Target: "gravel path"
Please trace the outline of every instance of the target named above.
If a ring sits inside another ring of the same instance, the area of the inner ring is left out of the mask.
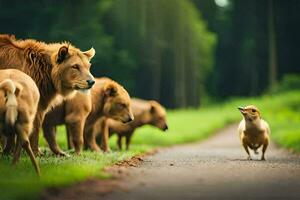
[[[174,200],[205,199],[244,199],[281,199],[285,200],[290,199],[300,199],[300,159],[299,155],[295,155],[271,145],[266,153],[266,161],[255,160],[251,161],[246,160],[246,154],[242,148],[239,141],[236,129],[238,125],[234,125],[223,130],[214,136],[203,142],[199,143],[177,146],[160,150],[156,155],[146,157],[140,167],[131,167],[126,170],[127,175],[116,182],[111,183],[115,189],[111,192],[104,194],[101,191],[101,183],[94,181],[89,181],[93,183],[83,183],[65,190],[54,198],[47,199],[84,199],[127,200],[157,200],[162,199],[166,200],[170,199]]]

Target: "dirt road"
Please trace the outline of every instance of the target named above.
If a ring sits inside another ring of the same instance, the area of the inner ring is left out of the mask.
[[[175,200],[204,199],[257,199],[281,199],[285,200],[290,199],[300,199],[300,159],[299,155],[295,155],[271,145],[266,154],[266,161],[255,160],[251,161],[246,160],[246,154],[240,145],[236,131],[236,124],[223,130],[214,136],[203,142],[199,143],[184,145],[160,150],[157,154],[145,158],[140,167],[131,167],[126,170],[127,175],[120,180],[114,181],[112,185],[114,189],[111,193],[103,194],[104,189],[99,181],[89,181],[66,189],[53,196],[47,196],[48,199],[84,199],[127,200],[148,200],[171,199]]]

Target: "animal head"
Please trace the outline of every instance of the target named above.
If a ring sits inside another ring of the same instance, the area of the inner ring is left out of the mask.
[[[251,105],[244,107],[240,107],[238,108],[246,121],[250,121],[250,122],[261,118],[261,115],[259,109],[253,105]]]
[[[113,81],[108,81],[108,83],[104,85],[104,90],[105,102],[103,108],[103,112],[105,116],[109,117],[122,122],[125,123],[135,120],[131,109],[131,103],[130,97],[128,93],[122,86],[117,83]]]
[[[151,121],[150,119],[150,124],[164,131],[168,130],[168,127],[166,119],[166,111],[162,105],[155,101],[149,101],[150,103],[150,110],[149,110]]]
[[[70,45],[62,45],[56,51],[52,57],[52,63],[53,65],[52,74],[51,74],[55,82],[54,81],[55,86],[59,93],[66,95],[66,94],[75,91],[73,90],[85,91],[89,90],[95,83],[94,78],[90,72],[90,68],[91,64],[90,61],[95,54],[95,51],[92,47],[90,50],[83,52],[76,48]]]

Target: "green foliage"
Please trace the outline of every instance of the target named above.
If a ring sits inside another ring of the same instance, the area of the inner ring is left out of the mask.
[[[286,74],[299,73],[299,65],[298,52],[300,41],[295,40],[300,31],[297,21],[300,15],[298,11],[300,7],[300,1],[295,0],[287,1],[282,1],[270,0],[266,1],[256,0],[249,1],[241,0],[230,0],[228,6],[220,7],[213,0],[192,0],[200,11],[208,23],[209,30],[213,31],[218,39],[215,56],[215,64],[212,72],[206,79],[209,81],[205,85],[208,94],[220,99],[229,98],[232,96],[250,96],[263,94],[266,90],[273,89],[273,80],[278,81]]]
[[[282,80],[281,81],[277,86],[272,92],[279,93],[281,93],[288,90],[299,90],[300,88],[300,74],[288,74],[284,75]]]
[[[300,95],[300,91],[296,91],[273,95],[268,95],[258,98],[242,98],[233,99],[224,104],[212,105],[202,109],[174,110],[168,111],[168,115],[169,131],[163,132],[155,128],[148,126],[143,127],[137,130],[133,138],[133,143],[130,151],[116,151],[116,137],[111,139],[110,143],[114,151],[108,154],[88,152],[84,152],[79,156],[74,155],[72,150],[67,152],[72,156],[65,158],[53,156],[45,146],[45,140],[42,138],[40,143],[46,151],[45,156],[38,159],[41,167],[41,171],[42,175],[40,179],[37,178],[27,156],[24,153],[19,163],[15,166],[11,166],[11,158],[5,157],[0,157],[0,199],[31,199],[36,198],[41,191],[46,188],[64,186],[81,181],[89,177],[109,178],[108,174],[103,173],[102,169],[115,163],[122,160],[127,159],[137,154],[148,151],[153,148],[197,141],[205,138],[229,124],[238,122],[242,118],[237,108],[239,106],[253,104],[260,108],[263,118],[267,120],[270,124],[272,133],[271,137],[276,143],[295,150],[300,151],[300,115],[299,117],[300,107],[299,101]],[[66,150],[66,137],[64,127],[59,127],[57,136],[58,142],[62,148]]]
[[[133,95],[148,99],[153,98],[159,100],[163,104],[169,107],[175,107],[198,106],[200,101],[200,93],[207,74],[212,68],[213,62],[214,47],[216,42],[214,34],[208,31],[206,24],[201,17],[199,12],[189,0],[150,0],[114,0],[112,8],[112,30],[118,49],[128,49],[130,55],[136,62],[137,66],[125,69],[133,74],[134,88],[129,92]],[[145,91],[144,85],[151,85],[150,90]]]
[[[287,95],[281,94],[281,98],[276,103],[279,105],[271,109],[266,114],[266,118],[269,119],[270,125],[272,128],[272,133],[271,137],[280,145],[293,150],[300,152],[300,114],[299,116],[300,110],[300,103],[299,105],[300,94],[296,92],[292,92]],[[270,107],[273,105],[267,105]]]

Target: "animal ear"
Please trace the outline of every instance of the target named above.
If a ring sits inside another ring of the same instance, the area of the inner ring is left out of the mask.
[[[150,113],[155,113],[156,110],[155,105],[158,103],[154,100],[149,100],[150,106]]]
[[[8,34],[9,38],[12,40],[16,40],[16,39],[15,35],[11,34]]]
[[[59,49],[57,57],[57,63],[59,64],[63,62],[67,56],[68,54],[68,50],[69,50],[67,46],[63,46]]]
[[[150,113],[153,113],[151,114],[155,113],[155,106],[153,105],[151,105],[150,109]]]
[[[88,60],[90,60],[94,57],[95,53],[95,49],[93,47],[89,50],[82,53],[87,56]]]
[[[109,84],[105,89],[105,95],[108,96],[114,96],[117,94],[117,90],[118,91],[116,86],[111,84]]]

